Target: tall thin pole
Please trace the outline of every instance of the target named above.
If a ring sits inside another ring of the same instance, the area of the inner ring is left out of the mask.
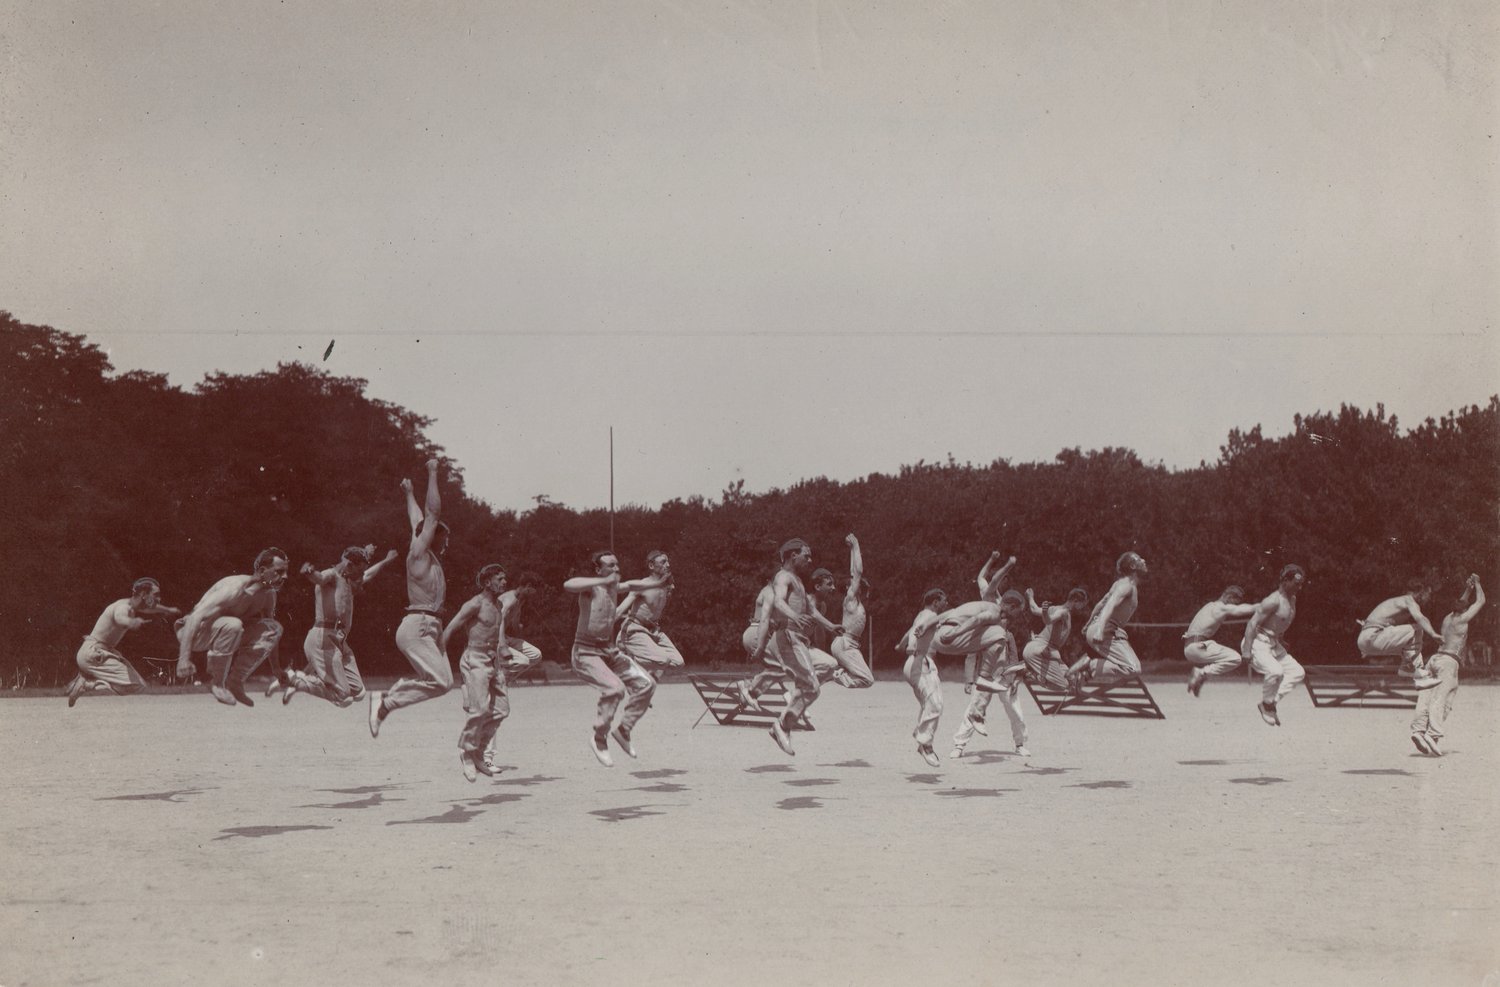
[[[613,430],[612,425],[609,429],[609,539],[610,549],[613,554],[615,548],[614,527],[614,484],[613,461]]]

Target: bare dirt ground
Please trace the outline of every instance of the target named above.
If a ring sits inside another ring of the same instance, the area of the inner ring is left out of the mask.
[[[828,688],[789,758],[759,729],[716,727],[687,683],[666,683],[636,736],[642,757],[602,769],[586,749],[594,692],[577,685],[515,688],[500,779],[463,780],[454,747],[463,716],[458,694],[396,713],[372,741],[362,705],[342,711],[307,697],[227,709],[201,694],[86,699],[69,711],[60,697],[0,701],[6,799],[0,817],[0,985],[673,984],[1463,984],[1500,983],[1500,687],[1464,685],[1449,727],[1449,756],[1422,758],[1407,742],[1408,711],[1314,710],[1301,691],[1283,703],[1284,727],[1267,728],[1253,712],[1259,686],[1214,681],[1195,702],[1177,680],[1152,683],[1166,722],[1030,714],[1032,757],[1015,757],[998,704],[968,757],[929,769],[909,741],[917,706],[905,685],[882,682],[864,693]],[[958,727],[964,696],[950,681],[939,745]]]

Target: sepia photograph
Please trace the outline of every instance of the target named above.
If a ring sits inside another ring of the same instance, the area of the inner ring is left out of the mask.
[[[0,0],[0,567],[11,575],[0,609],[0,987],[879,985],[1500,985],[1500,484],[1500,7],[1482,0],[1059,3],[1054,0],[429,0]]]

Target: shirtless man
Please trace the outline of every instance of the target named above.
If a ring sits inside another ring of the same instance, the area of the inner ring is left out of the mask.
[[[869,585],[864,581],[862,554],[857,538],[852,533],[847,535],[845,541],[850,550],[850,582],[843,599],[840,631],[830,645],[831,654],[839,666],[832,676],[835,681],[847,688],[859,689],[873,686],[874,677],[863,654],[861,641],[867,625],[866,597]]]
[[[1083,618],[1088,609],[1088,592],[1080,586],[1070,590],[1063,605],[1037,604],[1032,588],[1026,589],[1026,598],[1030,612],[1044,621],[1044,629],[1023,648],[1022,662],[1038,681],[1051,681],[1055,685],[1065,685],[1064,669],[1066,665],[1062,657],[1062,650],[1070,639],[1074,622]]]
[[[919,703],[919,720],[912,734],[919,754],[929,766],[938,767],[941,763],[932,746],[943,707],[940,676],[932,657],[943,614],[948,611],[948,601],[943,589],[931,589],[923,596],[923,607],[915,617],[913,623],[901,640],[907,654],[903,674]]]
[[[976,578],[980,600],[998,604],[1007,583],[1009,574],[1016,564],[1016,557],[1010,556],[997,570],[995,567],[1002,557],[1000,551],[993,551]],[[979,654],[970,653],[965,656],[964,674],[966,684],[965,693],[973,693],[972,686],[980,675],[980,670],[978,666]],[[982,726],[984,709],[980,709],[981,717],[978,722],[981,735],[987,735]],[[998,677],[999,669],[994,669],[987,677]]]
[[[215,699],[227,705],[254,705],[244,689],[245,681],[276,647],[284,628],[275,619],[277,592],[287,578],[289,563],[287,555],[278,548],[266,548],[255,559],[252,574],[227,576],[214,584],[189,613],[175,624],[179,645],[177,677],[188,678],[193,674],[192,652],[207,650],[211,691]]]
[[[664,551],[654,550],[646,556],[647,568],[652,577],[665,580],[664,584],[657,588],[628,593],[617,608],[616,617],[622,619],[616,643],[623,652],[659,680],[668,669],[682,668],[684,661],[683,656],[661,627],[660,622],[674,589],[669,558]]]
[[[94,691],[111,691],[118,695],[132,694],[144,688],[144,680],[117,649],[126,631],[140,629],[150,617],[179,616],[181,610],[160,605],[158,582],[150,578],[140,578],[133,583],[130,596],[113,602],[106,607],[97,619],[93,629],[84,639],[76,658],[79,671],[66,688],[68,707],[72,707],[82,695]]]
[[[406,559],[408,608],[395,636],[396,644],[417,674],[415,678],[402,678],[386,693],[375,690],[369,692],[368,726],[372,737],[378,737],[382,723],[392,711],[444,695],[454,686],[450,662],[440,645],[446,584],[440,557],[446,549],[450,530],[440,519],[441,503],[438,482],[438,459],[429,459],[426,464],[428,479],[423,510],[417,509],[411,480],[403,479],[402,484],[412,535]]]
[[[769,729],[773,740],[788,755],[795,755],[789,735],[797,721],[819,696],[820,685],[810,652],[808,634],[813,625],[812,608],[801,576],[811,566],[812,554],[810,546],[799,537],[784,543],[780,548],[781,567],[772,581],[772,598],[768,617],[770,634],[784,667],[788,693],[788,704]]]
[[[1299,565],[1289,564],[1280,573],[1278,589],[1266,597],[1255,609],[1248,622],[1241,645],[1241,656],[1250,663],[1253,671],[1264,676],[1262,700],[1257,707],[1262,719],[1269,725],[1280,726],[1277,706],[1280,700],[1306,678],[1304,669],[1286,649],[1283,636],[1295,617],[1297,595],[1306,580],[1305,572]]]
[[[1241,654],[1213,639],[1226,620],[1248,618],[1257,610],[1256,605],[1244,603],[1244,591],[1239,585],[1229,585],[1219,597],[1203,605],[1191,621],[1184,634],[1184,658],[1196,667],[1191,670],[1186,688],[1192,696],[1198,697],[1208,676],[1224,675],[1241,664]]]
[[[977,578],[981,599],[948,609],[939,615],[935,638],[930,648],[932,654],[965,655],[966,693],[974,693],[975,680],[982,675],[988,687],[972,698],[965,714],[966,740],[974,731],[987,736],[983,720],[991,695],[1001,689],[995,681],[1014,655],[1014,641],[1003,623],[1007,614],[1000,602],[1000,589],[1016,560],[1012,556],[998,572],[991,572],[1001,553],[993,552]],[[910,643],[905,635],[897,642],[896,651],[910,654]]]
[[[1140,674],[1140,662],[1129,642],[1124,626],[1133,616],[1138,606],[1138,588],[1140,579],[1148,573],[1147,562],[1134,551],[1124,553],[1117,561],[1117,578],[1110,590],[1095,608],[1084,632],[1084,640],[1089,650],[1069,670],[1069,677],[1077,687],[1088,675],[1101,679]]]
[[[298,690],[344,708],[364,697],[364,687],[354,654],[348,644],[348,636],[352,631],[355,595],[397,556],[394,548],[379,562],[369,565],[375,549],[373,545],[348,547],[336,565],[320,571],[310,563],[304,563],[298,571],[314,585],[315,619],[304,640],[305,672],[291,671],[282,696],[283,705],[288,703]]]
[[[630,734],[649,706],[655,690],[655,680],[627,655],[621,653],[614,643],[614,621],[619,594],[660,589],[668,585],[671,576],[621,582],[619,562],[613,552],[602,550],[592,554],[595,576],[569,578],[564,585],[565,590],[578,596],[579,611],[571,657],[572,668],[582,678],[600,690],[590,747],[597,760],[606,767],[614,765],[606,741],[611,735],[629,757],[637,757]],[[626,703],[618,725],[611,727],[622,700]]]
[[[542,660],[542,654],[538,648],[526,639],[524,623],[530,603],[540,582],[539,577],[533,572],[523,571],[517,579],[515,588],[505,590],[498,598],[504,615],[503,624],[504,640],[511,652],[511,664],[504,670],[518,672],[530,668]],[[482,773],[489,774],[497,773],[495,764],[496,748],[495,733],[484,749]]]
[[[1430,600],[1431,589],[1423,580],[1415,579],[1409,582],[1407,594],[1388,599],[1379,604],[1361,624],[1357,645],[1362,656],[1367,659],[1400,655],[1402,659],[1397,674],[1414,678],[1417,688],[1429,688],[1437,685],[1438,680],[1423,666],[1421,652],[1423,640],[1420,631],[1434,638],[1440,637],[1420,608]]]
[[[809,616],[812,622],[809,632],[809,653],[815,673],[820,684],[835,680],[847,686],[847,679],[831,651],[832,643],[842,632],[842,627],[827,617],[836,596],[836,584],[832,572],[820,567],[811,576],[813,591],[808,595],[809,605]]]
[[[962,606],[940,616],[938,634],[932,650],[941,654],[967,653],[966,666],[973,661],[973,653],[956,650],[966,645],[950,643],[964,640],[970,626],[991,626],[986,639],[982,631],[980,641],[989,640],[990,644],[982,644],[970,689],[971,696],[960,727],[954,736],[950,758],[960,758],[975,732],[988,735],[984,725],[992,698],[998,697],[1010,723],[1016,754],[1028,757],[1026,724],[1019,703],[1020,666],[1016,644],[1019,634],[1030,635],[1024,625],[1025,600],[1019,592],[1008,589],[995,604],[987,601]],[[978,606],[957,623],[953,622],[964,610]],[[991,625],[982,624],[997,612],[998,623]]]
[[[1485,603],[1485,596],[1477,574],[1471,574],[1454,608],[1442,621],[1441,646],[1428,660],[1428,665],[1437,680],[1436,686],[1420,693],[1411,727],[1411,740],[1420,752],[1436,756],[1444,754],[1439,743],[1443,735],[1442,726],[1451,712],[1458,684],[1458,673],[1460,658],[1466,645],[1470,622]]]
[[[476,577],[477,594],[464,603],[442,632],[441,646],[446,656],[451,637],[467,625],[467,640],[460,664],[465,712],[469,714],[458,740],[461,769],[467,781],[474,782],[478,773],[495,774],[492,763],[484,760],[483,754],[493,743],[497,730],[510,711],[505,671],[513,657],[505,633],[507,612],[514,599],[513,595],[504,593],[508,577],[500,565],[493,563],[483,566]]]
[[[739,680],[732,686],[741,705],[756,711],[762,711],[756,696],[773,680],[780,680],[787,674],[772,634],[770,616],[775,591],[774,578],[764,585],[757,595],[751,620],[742,636],[742,645],[751,663],[762,662],[765,667],[748,679]]]

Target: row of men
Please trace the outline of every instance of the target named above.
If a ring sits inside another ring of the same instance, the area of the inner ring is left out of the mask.
[[[1116,561],[1117,580],[1089,614],[1074,662],[1062,660],[1074,623],[1088,607],[1087,591],[1075,587],[1061,605],[1037,604],[1034,592],[1004,589],[1015,557],[997,568],[1001,553],[994,552],[977,577],[980,599],[951,608],[945,590],[929,590],[911,627],[895,647],[907,655],[903,673],[919,702],[919,720],[913,733],[919,755],[931,766],[941,764],[933,745],[943,701],[934,655],[963,655],[970,700],[948,756],[959,759],[975,732],[987,735],[984,723],[991,698],[998,696],[1010,722],[1016,753],[1028,757],[1026,724],[1017,698],[1022,675],[1077,689],[1086,681],[1138,675],[1142,668],[1125,629],[1139,606],[1139,585],[1149,568],[1139,553],[1127,552]],[[1245,662],[1264,679],[1258,713],[1267,725],[1280,726],[1278,702],[1305,678],[1304,669],[1285,647],[1285,634],[1295,617],[1297,595],[1307,580],[1302,566],[1291,564],[1281,570],[1277,588],[1257,604],[1246,604],[1242,588],[1233,585],[1200,609],[1184,632],[1184,656],[1193,666],[1187,689],[1196,698],[1209,677],[1225,674]],[[1442,724],[1451,710],[1457,686],[1458,657],[1466,646],[1469,624],[1485,601],[1477,574],[1469,577],[1458,602],[1436,631],[1420,608],[1430,598],[1431,588],[1415,582],[1406,594],[1383,601],[1361,624],[1356,644],[1366,660],[1401,655],[1401,668],[1421,691],[1411,729],[1411,741],[1422,753],[1441,755]],[[782,547],[783,569],[761,593],[743,642],[749,657],[766,663],[764,671],[733,685],[741,704],[758,709],[758,695],[768,681],[779,677],[789,681],[788,702],[769,731],[777,745],[791,754],[790,734],[826,680],[849,666],[808,646],[807,635],[823,618],[807,604],[800,576],[811,564],[811,550],[796,539]],[[851,534],[851,580],[842,630],[863,629],[865,619],[857,542]],[[1223,626],[1239,619],[1247,623],[1237,652],[1214,640]],[[1441,640],[1441,649],[1424,663],[1421,657],[1422,633]],[[1043,628],[1033,637],[1026,614],[1042,619]]]
[[[492,772],[494,733],[509,712],[505,675],[541,658],[517,627],[529,579],[512,591],[499,564],[485,565],[476,577],[478,591],[445,627],[441,619],[447,589],[440,559],[448,542],[434,460],[429,462],[425,504],[418,506],[410,480],[402,483],[412,535],[406,559],[408,606],[395,640],[415,671],[384,693],[365,691],[349,642],[355,593],[396,556],[394,550],[372,565],[373,546],[348,549],[338,565],[320,571],[305,563],[301,571],[315,586],[315,622],[303,644],[308,668],[285,675],[284,704],[299,690],[343,706],[367,697],[372,737],[392,711],[445,694],[453,685],[447,645],[460,629],[468,632],[460,669],[468,718],[459,737],[460,759],[466,778]],[[1010,718],[1018,750],[1025,752],[1025,729],[1015,695],[1023,669],[1077,683],[1084,677],[1138,674],[1141,666],[1123,629],[1135,612],[1146,562],[1133,551],[1119,558],[1116,581],[1086,623],[1082,656],[1064,667],[1059,654],[1088,598],[1077,588],[1062,606],[1038,606],[1032,593],[1002,592],[1015,558],[996,569],[1000,553],[993,554],[978,577],[980,600],[951,609],[942,590],[929,591],[917,619],[897,647],[909,655],[904,671],[923,708],[916,735],[923,759],[936,764],[932,739],[941,705],[933,654],[965,654],[966,676],[975,692],[950,756],[959,756],[975,731],[982,732],[989,698],[999,694]],[[580,598],[571,666],[600,691],[590,746],[599,762],[610,766],[609,737],[634,758],[632,731],[648,707],[660,672],[683,662],[659,623],[672,591],[670,560],[663,551],[649,554],[647,578],[622,582],[613,552],[595,552],[593,575],[568,579],[564,588]],[[766,669],[736,687],[746,705],[774,678],[786,682],[789,702],[770,730],[777,745],[791,755],[790,734],[826,680],[860,688],[874,681],[858,645],[867,621],[862,559],[857,540],[850,534],[850,580],[840,623],[834,625],[814,603],[832,592],[833,576],[824,569],[813,574],[816,591],[811,604],[802,577],[811,566],[811,548],[798,538],[781,547],[781,568],[758,596],[744,647]],[[286,553],[269,548],[257,558],[252,574],[221,579],[177,625],[180,675],[192,674],[191,653],[207,651],[211,690],[220,703],[252,705],[243,682],[275,650],[282,628],[275,618],[275,599],[290,570]],[[1277,590],[1257,606],[1246,605],[1236,586],[1205,606],[1187,629],[1186,657],[1197,665],[1188,688],[1196,696],[1207,676],[1226,672],[1243,658],[1267,679],[1259,711],[1267,723],[1280,724],[1275,703],[1302,679],[1302,669],[1281,644],[1306,574],[1288,565]],[[78,654],[79,675],[68,688],[69,706],[90,689],[133,692],[144,683],[116,649],[123,634],[149,616],[177,616],[177,610],[159,605],[159,584],[138,580],[130,598],[107,606]],[[1436,637],[1414,594],[1383,602],[1364,623],[1359,642],[1365,654],[1402,653],[1413,665],[1421,650],[1413,624]],[[1475,604],[1445,621],[1443,658],[1461,651],[1468,621],[1484,600],[1476,577],[1470,578]],[[1249,617],[1240,656],[1211,640],[1221,624],[1240,615]],[[1046,626],[1033,640],[1021,617],[1027,604]],[[811,635],[820,628],[832,637],[828,651],[811,646]],[[1456,683],[1456,658],[1450,688],[1437,690],[1448,709]],[[1429,738],[1434,749],[1441,730],[1428,725],[1415,732]],[[1431,684],[1446,683],[1440,663]]]

